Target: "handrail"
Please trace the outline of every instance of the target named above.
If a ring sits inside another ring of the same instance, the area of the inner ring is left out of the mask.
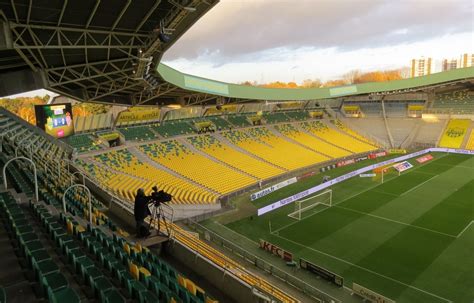
[[[18,157],[16,157],[11,159],[6,162],[3,168],[3,175],[4,185],[5,189],[7,189],[7,185],[6,170],[7,166],[13,161],[18,160],[24,160],[28,161],[32,164],[34,171],[35,192],[35,194],[36,201],[39,201],[38,187],[37,172],[36,166],[34,162],[30,159],[22,156]]]

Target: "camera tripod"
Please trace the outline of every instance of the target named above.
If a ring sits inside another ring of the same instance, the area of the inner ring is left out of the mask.
[[[149,228],[149,232],[153,227],[153,223],[155,222],[159,223],[157,225],[157,235],[161,234],[160,233],[160,218],[165,218],[161,206],[156,206],[158,205],[154,204],[154,208],[152,213],[151,220],[150,220],[148,228]],[[151,233],[150,234],[151,236]]]

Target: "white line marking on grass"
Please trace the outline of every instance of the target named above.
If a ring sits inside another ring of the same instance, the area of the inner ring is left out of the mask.
[[[398,178],[395,176],[391,178],[383,183],[379,183],[353,195],[341,201],[334,204],[332,205],[335,206],[344,202],[373,189],[378,187],[379,186],[387,183],[393,180],[395,180]],[[315,215],[323,212],[331,208],[332,207],[328,207],[326,208],[313,213],[310,215],[298,221],[293,222],[284,226],[273,231],[272,234],[278,235],[280,230],[286,229],[286,228],[301,222]],[[409,170],[401,174],[416,172],[415,171],[418,169],[425,166],[426,165],[431,164],[440,159],[441,159],[449,154],[444,154],[439,157],[438,157],[431,161],[429,161],[415,167],[411,170]]]
[[[300,243],[286,238],[278,235],[275,235],[278,237],[301,247],[318,253],[334,259],[344,263],[376,275],[392,281],[404,286],[418,291],[431,296],[437,298],[446,302],[452,303],[452,301],[438,295],[431,293],[427,291],[405,283],[390,277],[371,270],[358,265],[346,260],[337,257],[319,250],[304,245]]]
[[[400,197],[411,192],[412,191],[420,187],[426,183],[430,181],[439,176],[440,175],[434,175],[434,176],[425,181],[410,189],[401,194],[400,193]]]
[[[275,230],[271,233],[277,233],[282,230],[293,225],[298,223],[313,216],[326,210],[331,208],[332,207],[328,207],[326,208],[321,210],[313,213],[310,215],[298,221],[293,222]],[[341,201],[334,204],[333,203],[333,207],[337,205],[353,198],[365,192],[369,191],[374,188],[375,188],[382,184],[380,183],[381,184],[377,184],[374,186],[370,187],[365,190],[361,192],[359,192],[349,197],[344,199]]]
[[[457,238],[456,236],[449,234],[426,228],[395,220],[371,214],[372,213],[367,213],[359,211],[349,208],[341,206],[333,206],[335,207],[349,211],[351,211],[357,213],[384,220],[403,225],[408,226],[419,229],[446,236],[453,238]]]
[[[472,221],[455,237],[458,238],[471,226],[474,222],[474,220]]]

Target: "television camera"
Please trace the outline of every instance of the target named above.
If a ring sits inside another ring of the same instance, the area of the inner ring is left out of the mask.
[[[161,203],[166,203],[172,200],[172,195],[163,191],[163,190],[158,191],[158,190],[157,186],[153,186],[151,196],[150,203],[153,203],[154,206],[160,206]]]

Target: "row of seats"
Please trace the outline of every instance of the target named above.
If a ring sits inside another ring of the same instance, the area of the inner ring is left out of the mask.
[[[132,127],[118,128],[119,132],[122,133],[127,141],[143,141],[155,139],[158,136],[152,131],[150,126],[135,126],[137,127]]]
[[[331,121],[337,128],[353,137],[354,137],[359,140],[367,143],[371,145],[376,146],[376,144],[367,138],[358,133],[350,128],[343,124],[340,120],[336,119],[337,120],[331,120]]]
[[[324,141],[303,131],[298,130],[296,127],[290,124],[284,124],[275,126],[276,129],[286,136],[316,151],[327,155],[332,158],[337,158],[349,156],[351,153],[345,150]]]
[[[301,127],[307,131],[328,142],[341,148],[343,148],[354,153],[361,153],[366,152],[377,149],[377,147],[373,145],[363,142],[329,127],[323,123],[319,121],[310,121],[301,123]]]
[[[244,130],[237,130],[225,132],[223,134],[229,141],[252,154],[280,167],[288,170],[292,170],[301,168],[323,162],[329,160],[329,158],[302,147],[296,144],[291,143],[284,139],[271,133],[266,127],[260,127],[258,128],[252,128]]]
[[[161,169],[156,168],[151,164],[144,163],[138,159],[126,149],[125,149],[94,156],[93,160],[114,170],[122,173],[120,174],[111,174],[104,179],[98,180],[103,184],[109,188],[130,200],[135,196],[138,188],[143,187],[148,194],[154,185],[173,195],[173,203],[198,204],[216,203],[218,195],[183,179],[175,176]],[[108,174],[102,173],[95,176],[98,178]],[[93,170],[105,170],[102,168],[98,167]],[[90,170],[92,168],[86,166],[85,168]],[[143,146],[139,148],[143,149]]]
[[[263,114],[263,118],[265,119],[267,123],[271,124],[276,123],[286,122],[290,122],[291,119],[283,112],[268,112]]]
[[[182,144],[175,140],[157,143],[140,146],[140,150],[155,161],[168,168],[212,190],[221,194],[225,194],[252,184],[256,182],[255,179],[234,169],[214,161],[200,154],[194,152]]]
[[[205,135],[203,136],[199,136],[191,137],[187,139],[193,146],[213,157],[229,165],[239,169],[259,179],[265,179],[279,175],[285,172],[285,171],[269,164],[256,158],[239,151],[223,143],[213,136],[209,135]]]
[[[166,138],[176,136],[190,134],[194,133],[194,130],[192,126],[189,122],[193,122],[189,120],[169,120],[171,121],[166,121],[164,122],[160,125],[156,125],[152,126],[153,130],[160,134],[161,136]]]
[[[76,273],[77,282],[92,288],[94,294],[100,302],[123,302],[130,299],[141,302],[199,303],[217,303],[206,292],[190,280],[179,273],[175,269],[145,248],[127,241],[114,233],[112,238],[103,229],[89,225],[85,228],[73,218],[60,213],[59,220],[41,203],[29,203],[36,216],[46,228],[47,232]],[[81,198],[77,193],[67,195],[68,209],[81,213],[80,204],[72,203]],[[61,293],[60,299],[51,302],[76,302],[73,296],[74,292]],[[53,281],[55,285],[62,288],[66,283],[60,276],[55,276]],[[59,210],[63,208],[54,196],[52,204]],[[21,187],[31,187],[32,175],[27,175],[31,181],[26,183]],[[103,226],[111,230],[109,224]],[[48,264],[47,269],[55,267]],[[48,186],[53,186],[51,182]]]
[[[438,110],[440,110],[452,113],[465,114],[470,114],[474,113],[474,91],[467,89],[464,90],[447,93],[436,94],[435,97],[432,108]]]
[[[50,254],[40,239],[41,234],[38,234],[38,229],[33,229],[30,217],[27,216],[24,211],[17,203],[9,193],[0,193],[0,207],[2,219],[6,229],[12,240],[16,242],[19,248],[20,257],[25,259],[27,270],[31,271],[40,287],[39,294],[46,297],[49,302],[70,302],[72,303],[81,301],[80,296],[73,288],[69,287],[69,282],[59,268],[58,263],[53,260]]]
[[[65,142],[74,148],[79,152],[85,152],[95,150],[99,150],[100,146],[95,144],[94,140],[87,134],[76,134],[78,135],[73,135],[66,138]]]
[[[464,140],[465,135],[466,135],[472,121],[468,119],[451,119],[448,123],[440,140],[439,145],[440,147],[453,148],[460,148]]]

